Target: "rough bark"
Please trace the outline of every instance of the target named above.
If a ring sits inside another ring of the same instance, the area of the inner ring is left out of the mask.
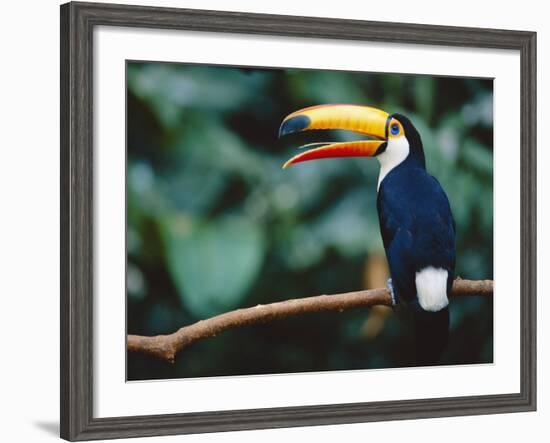
[[[176,332],[166,335],[149,336],[127,335],[127,348],[129,352],[138,352],[150,355],[169,362],[174,362],[176,356],[179,351],[197,341],[214,336],[226,330],[249,325],[268,322],[292,316],[324,311],[343,311],[351,308],[378,305],[391,306],[391,297],[387,288],[372,289],[331,295],[322,295],[279,302],[231,311],[181,328]],[[476,281],[457,279],[453,284],[451,296],[493,296],[493,280],[482,280]]]

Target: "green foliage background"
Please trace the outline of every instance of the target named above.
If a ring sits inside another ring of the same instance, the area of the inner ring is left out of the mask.
[[[339,293],[363,288],[368,257],[383,253],[376,211],[377,160],[369,159],[336,159],[305,163],[283,171],[280,166],[295,152],[294,148],[310,141],[343,140],[356,136],[342,131],[308,132],[277,140],[278,125],[287,114],[302,107],[325,103],[364,104],[409,115],[423,137],[429,171],[439,179],[449,197],[457,225],[457,274],[468,279],[493,278],[493,227],[492,80],[479,79],[287,69],[264,69],[135,62],[127,64],[127,207],[128,287],[127,322],[128,333],[148,335],[171,332],[184,325],[236,308],[325,293]],[[370,310],[360,309],[347,312],[314,314],[231,331],[193,345],[181,353],[173,366],[140,355],[128,354],[128,380],[143,379],[311,371],[408,366],[413,360],[408,325],[398,314],[389,315],[381,332],[368,340],[360,334]],[[493,353],[492,300],[474,297],[451,300],[451,341],[444,356],[444,364],[491,362]]]

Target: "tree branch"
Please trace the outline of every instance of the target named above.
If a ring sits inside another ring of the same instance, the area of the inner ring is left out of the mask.
[[[149,336],[127,335],[127,348],[129,352],[138,352],[150,355],[169,362],[174,362],[176,354],[184,348],[199,340],[214,336],[228,329],[266,322],[302,314],[325,311],[343,311],[351,308],[378,305],[384,305],[391,306],[391,297],[388,289],[384,288],[373,289],[332,295],[324,295],[295,299],[231,311],[181,328],[177,331],[167,335]],[[493,280],[487,280],[474,281],[458,279],[453,284],[451,296],[470,296],[474,295],[489,296],[493,295]]]

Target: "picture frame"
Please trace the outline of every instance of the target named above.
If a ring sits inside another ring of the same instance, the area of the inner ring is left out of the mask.
[[[528,411],[536,410],[536,33],[532,32],[319,18],[88,3],[77,2],[61,5],[61,196],[61,303],[60,307],[61,323],[61,437],[70,441],[303,426]],[[520,83],[521,216],[520,317],[520,393],[476,396],[467,396],[284,407],[98,418],[93,415],[94,391],[93,321],[94,313],[94,181],[97,177],[93,168],[94,93],[93,89],[94,47],[93,31],[99,26],[153,29],[162,29],[272,36],[444,46],[448,47],[505,49],[519,52],[521,72]]]

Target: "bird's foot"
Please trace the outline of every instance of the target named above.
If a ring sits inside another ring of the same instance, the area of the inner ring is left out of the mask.
[[[392,302],[392,306],[394,306],[398,304],[397,298],[395,294],[393,285],[392,280],[391,278],[388,278],[387,283],[387,287],[390,293]]]

